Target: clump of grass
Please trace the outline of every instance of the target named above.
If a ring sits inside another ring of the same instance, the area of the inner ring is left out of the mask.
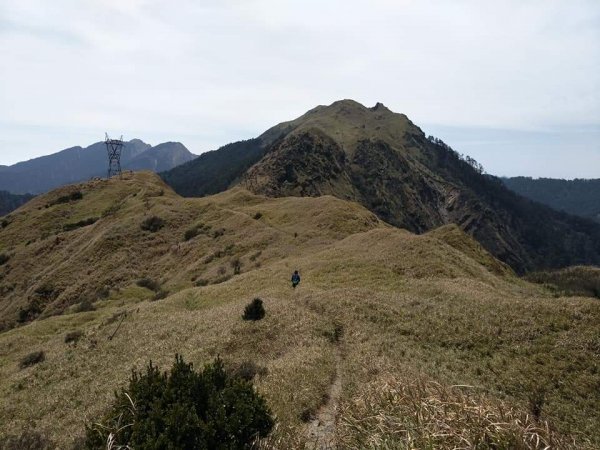
[[[96,309],[92,302],[88,299],[84,299],[76,306],[75,311],[77,313],[95,311]]]
[[[260,212],[256,212],[256,214],[252,217],[256,220],[260,220],[258,219],[262,218],[263,214]]]
[[[46,205],[46,207],[53,206],[59,204],[63,204],[68,203],[74,201],[81,200],[83,197],[83,193],[80,191],[74,191],[69,194],[58,197],[58,198]]]
[[[139,286],[156,292],[159,292],[161,288],[160,284],[156,281],[148,277],[145,277],[140,279],[135,283]]]
[[[62,230],[66,232],[70,231],[83,227],[91,225],[97,222],[99,218],[95,217],[91,217],[74,223],[69,223],[64,225]]]
[[[216,239],[224,235],[225,234],[225,230],[223,228],[219,228],[213,232],[213,238]]]
[[[253,301],[246,306],[242,317],[243,320],[256,321],[263,319],[266,313],[263,305],[263,301],[259,298],[255,298]]]
[[[14,435],[10,435],[0,438],[0,449],[5,450],[54,450],[58,446],[44,434],[35,430],[29,429],[25,429],[20,434]]]
[[[83,337],[84,333],[80,330],[76,330],[68,333],[65,335],[64,342],[68,344],[72,343],[75,344]]]
[[[188,241],[200,234],[200,230],[198,227],[194,227],[185,231],[184,236],[184,240],[187,241]]]
[[[22,369],[35,365],[44,361],[45,359],[45,351],[37,351],[29,354],[22,358],[18,366]]]
[[[336,322],[332,325],[331,329],[326,330],[323,334],[331,343],[335,344],[339,343],[343,335],[343,328],[342,324]]]
[[[161,289],[152,297],[151,301],[156,301],[161,300],[167,297],[169,293],[170,292]]]
[[[205,279],[199,278],[201,279],[196,280],[195,282],[195,286],[200,287],[207,286],[209,283],[209,281]]]
[[[231,259],[230,264],[231,266],[235,275],[239,275],[241,272],[241,267],[242,265],[240,260],[238,259],[240,258],[236,258],[232,260]]]
[[[4,253],[0,253],[0,266],[1,266],[5,264],[10,260],[10,256],[8,254]]]
[[[566,443],[544,423],[539,423],[531,416],[502,404],[474,394],[468,386],[447,387],[434,382],[421,380],[399,380],[391,377],[373,383],[366,389],[353,402],[342,407],[340,429],[340,444],[342,448],[477,448],[486,449],[507,448],[530,449],[564,448]]]
[[[268,375],[268,370],[266,367],[260,366],[250,360],[246,360],[231,370],[232,375],[247,381],[251,381],[257,376],[262,377]]]
[[[165,220],[157,216],[152,216],[147,218],[141,223],[140,228],[145,231],[153,232],[157,232],[165,226]]]

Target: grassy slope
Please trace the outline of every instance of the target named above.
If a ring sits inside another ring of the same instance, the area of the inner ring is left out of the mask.
[[[202,199],[180,199],[151,174],[138,174],[131,179],[84,186],[84,200],[56,209],[29,205],[14,214],[15,221],[0,234],[0,243],[12,253],[10,277],[25,277],[26,266],[32,281],[51,273],[69,289],[83,289],[96,278],[107,278],[120,263],[122,273],[107,300],[96,301],[97,311],[58,315],[0,334],[0,431],[17,432],[32,422],[64,446],[81,433],[86,419],[96,416],[111,400],[113,389],[125,381],[132,367],[140,368],[150,359],[166,368],[177,351],[199,365],[221,354],[231,365],[249,359],[269,369],[257,382],[280,421],[274,438],[282,448],[301,446],[306,428],[300,417],[318,409],[324,402],[337,369],[343,381],[338,428],[339,442],[349,447],[408,445],[406,435],[385,432],[385,426],[399,410],[404,418],[408,411],[372,392],[395,392],[419,379],[448,385],[471,385],[464,389],[477,405],[499,412],[498,402],[509,404],[520,418],[528,412],[530,398],[545,397],[541,415],[563,434],[600,444],[596,431],[600,423],[600,372],[598,367],[600,302],[587,297],[556,298],[541,288],[521,281],[457,229],[449,226],[420,236],[389,227],[360,206],[329,197],[265,199],[238,189]],[[53,235],[24,246],[33,235],[50,232],[62,220],[70,222],[101,213],[121,202],[121,208],[92,225],[69,233],[58,233],[63,243],[33,258],[35,252],[57,238]],[[134,284],[141,274],[156,277],[174,295],[157,302],[148,301],[153,293]],[[244,305],[257,296],[264,300],[268,316],[258,323],[245,323],[240,318]],[[242,273],[222,283],[193,288],[192,278],[219,281],[219,266],[232,273],[230,261],[238,257],[242,263]],[[183,232],[197,222],[226,230],[222,236],[201,235],[182,243]],[[142,233],[138,223],[151,213],[166,218],[167,226],[156,234]],[[28,369],[19,370],[19,359],[34,350],[45,350],[46,361]],[[85,335],[76,346],[63,343],[66,332],[81,329]],[[303,281],[295,292],[287,281],[295,267],[301,270]],[[108,339],[118,327],[117,313],[128,313],[113,340]],[[333,337],[336,328],[342,332],[338,343]],[[400,405],[416,404],[410,396]],[[4,300],[3,311],[11,310]]]

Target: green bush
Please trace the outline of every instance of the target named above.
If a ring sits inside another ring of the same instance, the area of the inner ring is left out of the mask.
[[[75,344],[83,337],[84,333],[80,330],[75,330],[77,331],[70,332],[65,335],[64,342],[68,344],[71,343]]]
[[[62,204],[72,202],[70,201],[75,201],[80,200],[84,197],[81,191],[75,191],[71,193],[60,197],[49,203],[46,207],[51,206],[58,204]]]
[[[45,355],[44,351],[38,351],[30,353],[26,356],[20,361],[19,366],[22,369],[29,367],[44,361],[45,359]]]
[[[156,281],[150,278],[146,277],[143,278],[138,280],[136,283],[138,286],[146,288],[153,291],[158,292],[160,291],[160,284]]]
[[[157,216],[152,216],[147,218],[142,222],[140,226],[142,230],[153,232],[156,232],[165,226],[165,220]]]
[[[94,420],[86,428],[85,449],[107,448],[110,435],[113,448],[202,450],[200,449],[239,449],[250,448],[256,439],[268,435],[274,424],[270,411],[264,399],[255,391],[250,383],[226,372],[222,361],[218,359],[199,372],[177,355],[175,361],[169,373],[161,371],[150,363],[144,372],[133,371],[127,387],[116,393],[116,397],[108,412],[99,420]]]
[[[150,300],[155,301],[161,300],[165,298],[169,295],[169,292],[164,290],[159,290],[152,298],[152,299]]]
[[[92,302],[88,299],[84,299],[79,303],[75,309],[75,312],[79,313],[84,312],[86,312],[95,311],[96,309]]]
[[[66,232],[70,231],[83,227],[91,225],[98,221],[98,217],[92,217],[73,223],[69,223],[64,225],[62,230]]]
[[[0,256],[0,266],[4,265],[5,264],[9,261],[10,257],[10,256],[4,253],[1,253]]]
[[[261,320],[265,315],[265,311],[262,300],[259,298],[255,298],[252,302],[248,304],[245,308],[243,316],[242,316],[244,320],[250,320],[254,321]]]
[[[200,234],[200,230],[198,227],[194,227],[185,231],[184,236],[184,240],[187,241],[191,240],[199,234]]]

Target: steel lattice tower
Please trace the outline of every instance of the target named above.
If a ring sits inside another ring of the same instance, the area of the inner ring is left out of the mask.
[[[110,139],[107,133],[105,135],[105,144],[107,149],[109,166],[108,169],[108,179],[115,175],[121,176],[121,168],[120,161],[122,149],[124,145],[122,135],[120,139]]]

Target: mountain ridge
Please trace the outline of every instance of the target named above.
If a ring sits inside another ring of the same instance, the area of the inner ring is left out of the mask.
[[[274,196],[314,196],[329,194],[360,203],[391,224],[419,233],[450,223],[455,223],[479,241],[486,249],[519,272],[576,264],[600,264],[600,228],[593,222],[563,214],[519,196],[506,188],[499,179],[482,173],[482,167],[471,158],[462,156],[440,140],[428,136],[405,115],[392,112],[380,102],[370,108],[352,100],[341,100],[327,106],[319,105],[296,119],[275,125],[253,140],[231,144],[162,176],[178,193],[190,196],[216,193],[215,175],[222,166],[233,174],[218,188],[223,189],[239,184],[258,194]],[[212,162],[212,171],[203,171],[204,162]],[[210,192],[194,188],[202,185],[214,187]]]
[[[107,159],[105,144],[100,141],[86,147],[76,146],[68,148],[52,154],[20,162],[10,166],[6,166],[0,170],[0,189],[16,194],[39,194],[63,185],[79,182],[93,177],[106,175]],[[163,143],[153,147],[139,139],[135,138],[124,143],[121,158],[121,165],[124,170],[166,170],[193,159],[195,155],[191,154],[183,144],[176,142]]]

